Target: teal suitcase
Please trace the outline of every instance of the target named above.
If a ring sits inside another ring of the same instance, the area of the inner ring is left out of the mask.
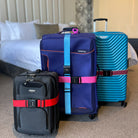
[[[97,82],[97,91],[98,101],[101,102],[121,102],[121,105],[125,107],[126,107],[127,103],[125,102],[126,98],[127,88],[127,70],[128,66],[127,61],[127,56],[128,48],[127,50],[128,44],[128,39],[127,35],[121,32],[107,32],[107,22],[108,20],[104,18],[99,18],[101,19],[94,19],[93,32],[94,30],[96,37],[97,57],[97,61],[98,69],[97,73],[98,77]],[[104,32],[95,32],[96,28],[96,21],[103,21],[103,19],[106,23],[106,31]]]

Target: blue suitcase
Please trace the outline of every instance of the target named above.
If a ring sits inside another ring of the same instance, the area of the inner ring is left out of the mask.
[[[121,105],[125,107],[128,104],[124,101],[126,100],[127,84],[127,70],[128,66],[127,61],[127,56],[128,48],[127,50],[128,43],[128,39],[127,35],[121,32],[107,32],[107,22],[108,20],[104,18],[100,18],[98,19],[94,19],[94,21],[93,30],[96,36],[97,56],[97,64],[99,68],[98,72],[97,87],[97,91],[98,101],[101,102],[121,102]],[[96,32],[96,21],[102,21],[104,20],[106,24],[106,31],[104,32]]]
[[[40,47],[41,51],[41,56],[42,70],[46,70],[53,71],[57,72],[59,76],[59,86],[60,96],[59,101],[60,109],[63,113],[65,109],[65,114],[89,114],[91,119],[93,119],[97,113],[98,108],[98,104],[96,88],[96,80],[97,76],[96,75],[97,71],[96,66],[96,46],[95,35],[91,33],[78,33],[77,31],[73,34],[68,33],[63,34],[57,33],[59,34],[50,34],[44,35],[41,41]],[[74,28],[66,28],[62,31],[68,31],[66,32],[76,29]]]

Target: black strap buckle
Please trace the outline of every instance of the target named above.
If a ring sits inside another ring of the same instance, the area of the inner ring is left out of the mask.
[[[71,83],[74,84],[80,84],[81,82],[81,77],[71,77]]]
[[[72,90],[69,88],[64,88],[64,92],[70,92]]]
[[[109,70],[103,70],[103,76],[112,76],[113,74],[113,72]]]
[[[70,74],[70,66],[64,66],[64,74]]]
[[[31,108],[36,108],[37,106],[37,100],[33,99],[29,99],[28,102],[28,107]]]

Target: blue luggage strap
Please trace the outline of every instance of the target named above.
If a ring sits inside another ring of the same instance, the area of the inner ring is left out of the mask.
[[[70,67],[70,34],[65,34],[64,39],[64,75],[65,77],[69,77],[71,76]],[[64,87],[65,101],[65,114],[71,114],[71,83],[64,83]]]

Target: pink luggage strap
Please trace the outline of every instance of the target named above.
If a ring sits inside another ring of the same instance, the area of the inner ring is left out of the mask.
[[[128,70],[124,70],[110,71],[104,70],[102,71],[97,71],[97,75],[103,76],[107,76],[118,75],[126,75],[128,72]]]
[[[69,77],[63,76],[59,76],[59,83],[71,83],[75,84],[88,83],[96,83],[97,77],[97,76],[83,77]]]

